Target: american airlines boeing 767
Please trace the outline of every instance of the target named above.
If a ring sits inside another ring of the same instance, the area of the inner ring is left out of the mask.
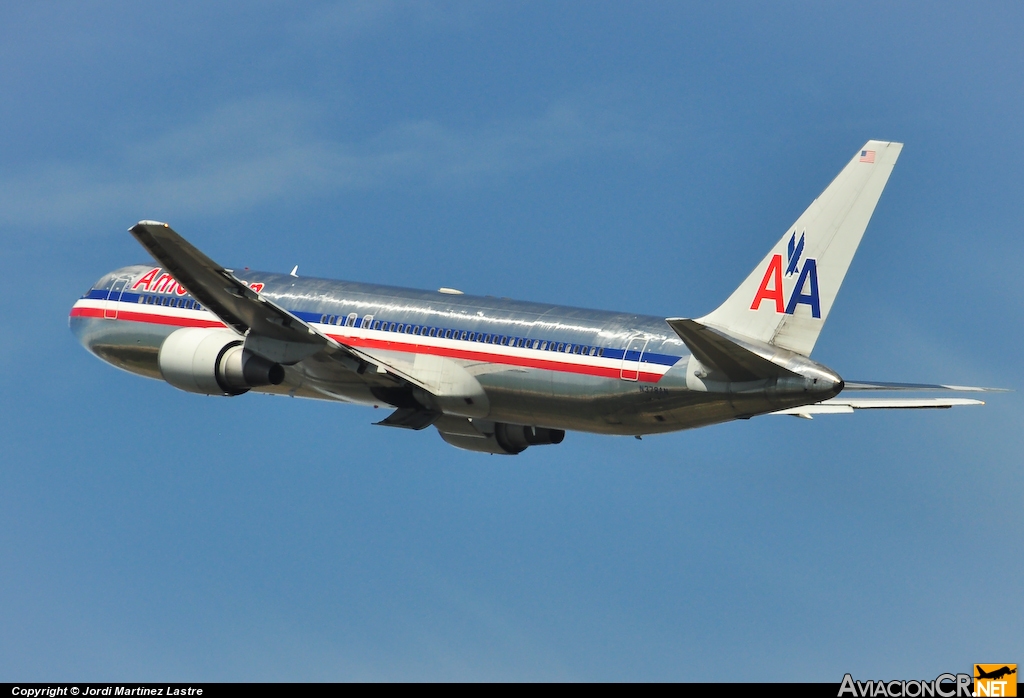
[[[959,386],[845,382],[835,371],[809,357],[903,145],[869,140],[721,306],[701,318],[667,318],[466,295],[448,288],[434,292],[272,273],[229,270],[219,265],[162,222],[141,221],[129,230],[158,263],[123,267],[104,276],[71,308],[70,329],[92,353],[115,366],[202,395],[236,396],[255,391],[393,408],[380,425],[419,430],[433,425],[447,443],[467,450],[514,455],[533,445],[561,443],[567,430],[634,436],[675,431],[768,414],[803,416],[877,408],[940,408],[983,403],[962,397],[846,397],[853,391],[983,391]]]

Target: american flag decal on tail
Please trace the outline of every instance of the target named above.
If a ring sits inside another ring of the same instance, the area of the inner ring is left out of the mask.
[[[875,150],[862,150],[860,154],[859,162],[864,163],[869,163],[873,164],[875,161]]]

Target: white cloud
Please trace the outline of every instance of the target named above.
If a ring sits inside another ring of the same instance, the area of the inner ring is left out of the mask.
[[[580,99],[561,100],[533,117],[495,121],[460,129],[429,120],[409,121],[387,125],[368,138],[348,139],[323,135],[316,107],[286,100],[260,99],[223,106],[192,123],[87,161],[43,163],[0,181],[0,224],[38,226],[87,221],[122,208],[183,214],[235,211],[284,197],[295,198],[347,190],[404,185],[447,187],[471,186],[485,178],[535,169],[594,152],[613,150],[642,154],[652,151],[652,137],[632,127],[619,109]]]

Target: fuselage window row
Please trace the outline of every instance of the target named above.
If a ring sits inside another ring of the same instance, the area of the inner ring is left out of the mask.
[[[202,306],[197,301],[187,298],[176,298],[165,296],[139,295],[137,303],[141,304],[156,305],[186,309],[202,310]]]
[[[357,314],[352,313],[347,316],[323,314],[320,320],[322,324],[338,325],[356,328],[368,327],[368,329],[418,336],[443,338],[528,349],[604,357],[605,349],[601,347],[536,339],[532,340],[525,338],[446,328],[431,327],[378,320],[373,320],[373,316],[365,316],[361,323]]]
[[[570,343],[562,343],[546,340],[530,340],[525,338],[431,327],[377,320],[373,320],[373,316],[366,316],[361,323],[357,314],[352,313],[347,316],[321,314],[320,323],[355,328],[372,321],[372,329],[376,330],[474,342],[546,351],[603,357],[605,352],[604,348]],[[203,310],[202,306],[193,299],[140,295],[137,302],[141,304],[157,305],[187,309]]]

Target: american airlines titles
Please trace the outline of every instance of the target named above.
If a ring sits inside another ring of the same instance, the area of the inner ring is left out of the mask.
[[[142,288],[145,292],[175,294],[179,296],[185,296],[189,291],[168,273],[158,267],[150,270],[136,281],[132,287],[132,291]],[[248,286],[259,294],[264,288],[264,283],[253,283]]]

